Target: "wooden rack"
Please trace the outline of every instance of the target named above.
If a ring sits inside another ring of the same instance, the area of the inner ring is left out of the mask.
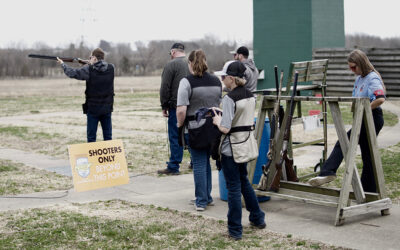
[[[282,180],[280,184],[279,192],[273,192],[256,190],[256,194],[260,196],[276,196],[292,200],[315,204],[337,207],[337,211],[334,226],[342,225],[347,217],[380,210],[382,215],[388,215],[392,202],[386,195],[384,177],[381,160],[377,143],[374,124],[372,116],[372,112],[368,98],[342,97],[321,97],[297,96],[294,100],[298,103],[305,101],[321,101],[329,104],[336,131],[344,157],[345,165],[345,171],[341,189],[334,188],[314,187],[307,184]],[[370,149],[373,168],[377,187],[377,193],[372,193],[364,192],[358,172],[355,166],[356,151],[360,133],[361,125],[363,120],[367,131],[367,136]],[[350,141],[348,138],[342,118],[339,103],[341,102],[352,102],[354,109],[354,116]],[[271,114],[276,96],[270,95],[262,96],[262,101],[258,115],[258,120],[263,121],[267,112]],[[275,164],[278,160],[279,154],[282,148],[283,137],[283,133],[279,133],[275,142],[276,148],[274,157],[271,162],[270,177],[267,183],[269,188],[276,170]],[[249,177],[250,183],[252,183],[255,164],[249,164]],[[261,138],[263,126],[256,126],[256,133],[257,139]],[[284,128],[288,118],[287,109],[281,126]],[[281,100],[289,102],[291,96],[282,96]]]

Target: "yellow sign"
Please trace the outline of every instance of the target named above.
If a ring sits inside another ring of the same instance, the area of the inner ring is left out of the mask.
[[[106,141],[88,143],[71,145],[68,146],[69,155],[73,178],[74,186],[75,190],[79,192],[84,191],[120,185],[129,183],[129,177],[123,144],[122,140],[112,140]]]

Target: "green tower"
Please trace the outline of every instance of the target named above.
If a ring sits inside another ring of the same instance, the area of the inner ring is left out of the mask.
[[[253,43],[254,57],[257,67],[264,70],[264,79],[258,81],[258,89],[270,88],[275,86],[273,68],[276,64],[279,69],[283,69],[287,77],[290,62],[312,60],[312,50],[316,48],[324,48],[345,47],[344,24],[344,13],[343,0],[253,0],[254,36]]]

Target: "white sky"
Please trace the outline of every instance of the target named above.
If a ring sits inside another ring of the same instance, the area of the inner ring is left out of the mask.
[[[223,41],[236,41],[241,44],[252,40],[253,33],[252,0],[1,0],[0,16],[1,31],[0,40],[0,47],[31,47],[38,42],[42,42],[48,45],[64,47],[71,43],[79,43],[83,37],[85,42],[93,46],[98,45],[100,39],[115,43],[124,42],[133,45],[135,41],[146,41],[158,39],[187,40],[202,38],[207,34],[212,35]],[[345,16],[345,33],[364,33],[384,37],[400,37],[400,29],[399,0],[344,0]],[[231,22],[225,21],[233,18],[238,21]]]

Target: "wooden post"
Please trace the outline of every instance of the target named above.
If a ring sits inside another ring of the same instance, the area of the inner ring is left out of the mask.
[[[360,99],[356,99],[355,104],[355,110],[354,117],[350,139],[349,149],[345,159],[345,172],[343,178],[342,186],[340,195],[339,199],[338,208],[335,221],[335,226],[344,224],[344,217],[341,209],[346,208],[349,197],[350,190],[350,186],[355,168],[355,159],[356,153],[362,121],[363,111],[363,106]]]
[[[331,111],[336,130],[340,144],[344,159],[346,159],[348,150],[349,150],[349,142],[347,134],[344,125],[339,107],[338,102],[329,102],[329,104]],[[354,174],[352,178],[352,184],[356,199],[359,204],[365,202],[366,197],[362,187],[359,175],[357,170],[355,167],[354,172]]]

